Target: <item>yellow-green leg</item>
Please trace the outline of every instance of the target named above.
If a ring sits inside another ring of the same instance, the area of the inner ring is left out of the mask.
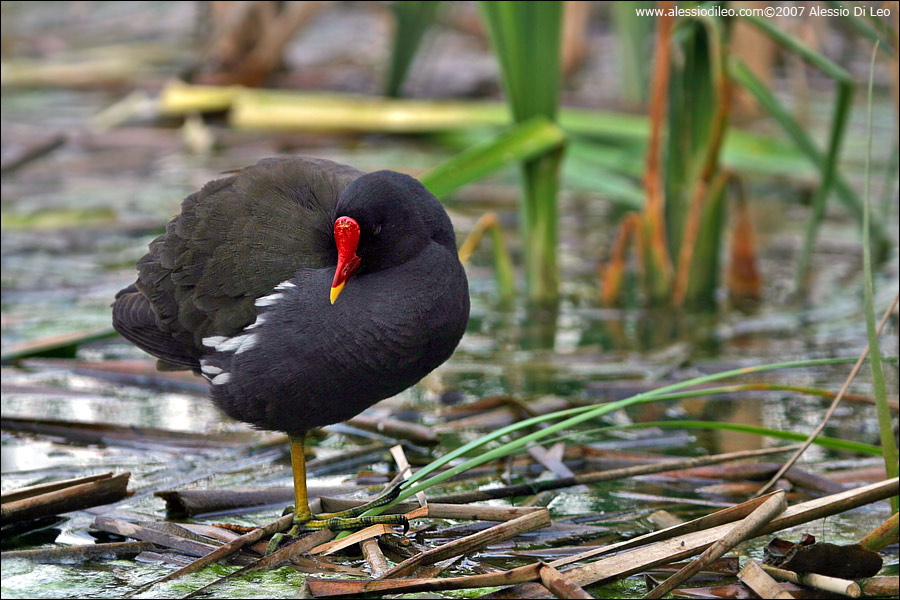
[[[399,484],[367,504],[340,512],[318,515],[314,519],[309,507],[306,479],[305,433],[297,436],[289,435],[295,500],[293,525],[287,534],[275,534],[267,547],[267,554],[276,550],[284,538],[297,538],[303,530],[321,529],[326,527],[335,531],[357,529],[375,524],[403,525],[404,533],[409,529],[408,520],[405,515],[380,515],[368,517],[358,517],[369,509],[384,505],[396,498],[399,493]]]

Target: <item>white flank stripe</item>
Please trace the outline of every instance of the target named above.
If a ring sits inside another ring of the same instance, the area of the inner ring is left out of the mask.
[[[231,375],[228,373],[223,373],[218,375],[210,381],[214,385],[219,385],[227,383],[230,379]]]
[[[281,283],[274,288],[276,290],[283,290],[296,287],[295,284],[289,281],[286,281]]]
[[[265,322],[265,318],[263,315],[259,315],[261,316],[258,316],[255,322],[245,327],[245,331],[253,329],[261,325]]]
[[[225,338],[226,341],[220,343],[215,346],[215,349],[220,352],[226,352],[233,351],[240,347],[242,343],[246,342],[247,334],[242,336],[237,336],[230,338]]]
[[[214,347],[224,342],[227,338],[223,336],[213,336],[211,337],[203,338],[202,342],[204,346],[210,347]]]
[[[255,306],[260,307],[270,306],[274,304],[284,296],[280,293],[275,293],[267,296],[262,297],[258,298],[255,302]]]
[[[237,349],[235,354],[239,354],[248,350],[252,348],[257,343],[258,336],[250,334],[252,335],[245,335],[240,338],[238,338],[243,340]]]

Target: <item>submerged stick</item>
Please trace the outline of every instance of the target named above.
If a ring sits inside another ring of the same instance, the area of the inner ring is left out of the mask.
[[[696,559],[671,576],[644,596],[645,599],[657,599],[663,597],[680,584],[688,580],[708,564],[719,558],[738,544],[754,536],[758,530],[787,508],[785,495],[784,491],[778,491],[748,516],[737,524],[727,533],[711,545]]]
[[[30,357],[50,354],[57,355],[61,352],[70,352],[74,356],[75,349],[80,345],[117,336],[119,334],[111,327],[100,328],[52,336],[35,340],[31,340],[10,346],[0,354],[0,360],[3,364]]]
[[[627,540],[588,550],[575,555],[558,559],[550,564],[556,568],[591,558],[620,552],[670,539],[676,536],[685,535],[723,525],[732,523],[749,515],[775,493],[766,496],[749,500],[745,502],[681,524],[677,524],[664,529],[646,534]]]

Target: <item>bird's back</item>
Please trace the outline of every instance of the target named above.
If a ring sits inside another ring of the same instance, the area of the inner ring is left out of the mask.
[[[170,368],[198,369],[205,337],[234,335],[256,319],[254,301],[301,268],[319,268],[336,262],[332,230],[332,211],[342,191],[363,173],[349,166],[314,158],[268,159],[209,184],[185,199],[180,213],[167,224],[166,232],[151,242],[149,251],[138,263],[138,281],[118,293],[113,308],[113,326],[128,340],[159,359]]]

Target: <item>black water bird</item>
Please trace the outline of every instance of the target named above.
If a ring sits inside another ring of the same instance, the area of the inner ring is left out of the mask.
[[[160,369],[189,369],[208,379],[212,401],[229,416],[263,429],[287,432],[290,437],[295,494],[295,525],[350,527],[376,522],[401,523],[394,514],[359,521],[360,510],[313,517],[308,509],[303,441],[308,430],[351,418],[378,401],[407,389],[451,356],[465,330],[469,313],[467,278],[457,256],[455,236],[450,219],[436,198],[412,177],[391,171],[364,173],[346,165],[315,158],[268,159],[210,183],[184,200],[179,216],[174,217],[137,265],[137,282],[117,293],[113,308],[113,325],[126,339],[157,358]]]

